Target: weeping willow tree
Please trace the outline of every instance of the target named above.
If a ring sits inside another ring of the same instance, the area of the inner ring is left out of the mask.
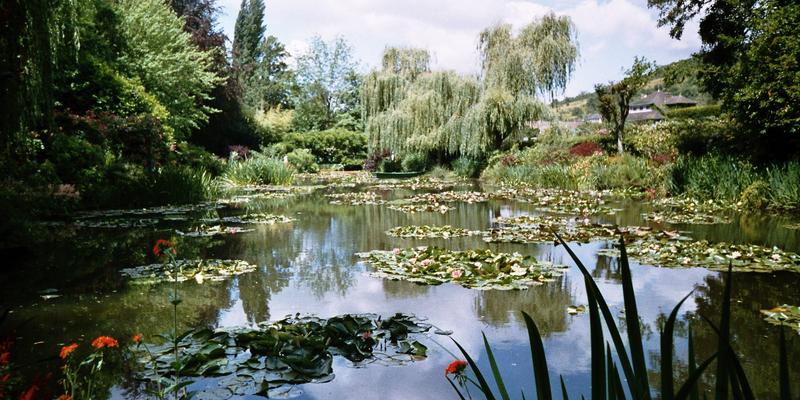
[[[515,36],[509,24],[496,25],[480,32],[478,48],[481,58],[481,74],[478,78],[460,75],[451,71],[430,71],[430,55],[426,50],[409,48],[386,48],[381,69],[370,73],[364,80],[362,91],[363,118],[366,123],[370,150],[389,149],[398,154],[415,152],[440,154],[448,157],[465,156],[479,159],[489,152],[498,149],[527,130],[531,121],[552,118],[551,110],[536,96],[553,96],[564,89],[574,69],[578,54],[574,25],[569,18],[550,14],[525,26]]]

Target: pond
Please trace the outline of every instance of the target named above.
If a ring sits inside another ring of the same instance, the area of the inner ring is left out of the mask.
[[[333,357],[333,380],[286,386],[274,394],[304,399],[377,398],[403,399],[456,398],[443,373],[458,352],[450,337],[462,344],[487,369],[481,334],[486,333],[510,390],[532,393],[532,368],[525,327],[519,311],[530,313],[542,332],[554,388],[562,375],[572,396],[589,395],[590,373],[589,321],[587,313],[568,313],[569,306],[587,304],[581,275],[562,247],[549,242],[529,243],[486,242],[481,233],[423,238],[389,236],[386,231],[401,226],[447,226],[485,232],[512,216],[541,214],[540,204],[495,197],[442,202],[446,206],[435,211],[405,212],[392,201],[439,190],[435,188],[360,184],[356,186],[316,186],[298,192],[239,197],[220,205],[135,214],[102,215],[52,227],[53,240],[29,252],[11,254],[2,275],[1,302],[11,309],[11,322],[17,324],[15,350],[21,360],[43,360],[22,366],[28,376],[58,371],[57,351],[65,344],[104,335],[125,338],[141,332],[147,342],[172,328],[171,283],[136,284],[120,270],[159,262],[150,251],[157,239],[173,239],[181,259],[225,259],[245,261],[253,269],[224,279],[190,279],[177,286],[183,302],[178,308],[180,327],[249,327],[295,315],[328,318],[344,314],[376,314],[385,319],[397,313],[412,315],[433,327],[415,338],[427,347],[427,357],[372,358],[357,363],[340,356]],[[527,290],[480,290],[449,282],[438,285],[427,285],[375,275],[375,266],[357,255],[363,252],[409,248],[433,245],[447,250],[488,249],[496,253],[520,253],[545,262],[569,267]],[[659,329],[674,305],[693,289],[693,295],[683,306],[676,336],[676,373],[686,375],[687,326],[691,323],[699,359],[709,356],[716,346],[716,336],[697,316],[718,320],[724,286],[720,273],[703,268],[667,268],[634,263],[632,273],[646,341],[646,358],[651,367],[659,364]],[[732,325],[734,342],[758,398],[777,398],[778,328],[763,321],[760,310],[800,302],[800,273],[783,271],[771,273],[738,272],[734,274]],[[651,207],[643,200],[624,199],[607,203],[616,213],[585,216],[592,221],[678,230],[697,241],[755,244],[799,253],[800,232],[789,218],[733,214],[729,223],[667,225],[642,217]],[[610,238],[570,244],[591,271],[615,314],[623,310],[620,273]],[[113,399],[142,396],[132,379],[119,379],[109,391]],[[221,224],[247,229],[180,236],[203,223],[209,227]],[[789,340],[790,366],[800,365],[800,340]],[[453,190],[480,192],[486,190],[477,182],[462,182]],[[256,214],[266,223],[237,225],[237,217]],[[217,380],[199,380],[192,388],[212,390]],[[370,193],[356,196],[327,196],[352,192]],[[659,382],[658,372],[653,368],[651,384]],[[217,397],[236,397],[229,393],[214,392]]]

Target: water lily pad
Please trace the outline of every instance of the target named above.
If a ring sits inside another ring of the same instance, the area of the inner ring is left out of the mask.
[[[650,237],[634,241],[626,245],[628,256],[643,264],[667,267],[701,267],[719,271],[725,271],[730,263],[736,272],[771,272],[781,270],[800,272],[800,255],[782,250],[776,247],[767,247],[751,244],[711,243],[705,240],[678,240],[654,237]],[[618,254],[615,249],[604,249],[598,253],[613,256]]]
[[[215,330],[198,329],[183,333],[179,342],[179,355],[182,366],[181,375],[185,380],[201,377],[217,382],[205,386],[197,395],[211,399],[235,394],[240,396],[290,393],[293,385],[307,383],[324,383],[333,379],[333,356],[340,356],[356,363],[380,360],[387,365],[398,364],[426,358],[428,347],[419,340],[431,327],[408,315],[397,314],[386,319],[373,315],[346,314],[327,319],[294,316],[270,323],[261,323],[254,327],[233,327]],[[157,345],[140,345],[133,349],[141,368],[139,379],[154,383],[173,374],[172,364],[175,359],[172,341]]]
[[[446,191],[448,192],[430,193],[418,194],[412,197],[406,199],[402,199],[403,202],[408,203],[443,203],[462,202],[472,204],[472,203],[485,202],[490,198],[488,194],[480,192],[458,191]]]
[[[236,216],[228,216],[220,218],[204,219],[205,222],[220,223],[247,224],[269,224],[267,225],[282,223],[289,223],[295,220],[294,219],[283,215],[268,214],[260,213],[255,213],[251,214],[248,214]]]
[[[327,194],[326,197],[330,198],[330,204],[351,205],[353,206],[358,205],[377,205],[384,204],[386,201],[379,197],[377,193],[373,192],[351,192],[349,193],[343,193]]]
[[[152,264],[123,269],[119,272],[132,279],[132,284],[149,284],[161,282],[171,282],[177,280],[178,282],[193,281],[200,283],[207,281],[221,281],[233,276],[255,271],[257,267],[245,261],[239,260],[204,259],[194,260],[176,260],[174,265],[170,264]]]
[[[654,230],[648,227],[632,226],[619,226],[611,224],[598,224],[587,218],[570,218],[547,215],[523,215],[515,217],[500,217],[495,221],[502,227],[489,230],[484,234],[483,241],[491,242],[534,243],[555,241],[555,231],[566,241],[587,243],[596,240],[614,240],[623,235],[628,242],[639,238],[653,236],[677,239],[684,238],[681,233],[676,231]]]
[[[617,211],[607,205],[608,193],[593,191],[576,191],[549,189],[515,188],[504,188],[493,193],[493,197],[513,200],[532,204],[537,210],[561,214],[584,215],[612,214]]]
[[[405,238],[448,238],[475,235],[479,235],[483,233],[482,231],[471,231],[466,229],[453,227],[449,225],[441,226],[435,226],[424,225],[420,226],[399,226],[386,231],[386,235]]]
[[[731,213],[739,210],[738,205],[734,203],[714,200],[702,201],[686,197],[674,197],[670,198],[662,199],[653,202],[654,211],[641,214],[645,220],[661,223],[665,222],[672,224],[726,224],[732,222]]]
[[[75,221],[74,224],[79,227],[86,228],[120,229],[138,228],[154,226],[158,224],[159,220],[154,218],[93,218],[89,219],[80,219]]]
[[[761,313],[765,315],[765,319],[768,323],[780,326],[787,326],[795,330],[800,336],[800,307],[788,305],[785,304],[768,310],[761,310]]]
[[[575,315],[585,313],[586,311],[586,306],[584,305],[571,305],[567,307],[567,313],[571,315]]]
[[[179,230],[175,230],[178,235],[190,237],[204,237],[220,235],[237,234],[251,232],[255,229],[247,229],[239,227],[226,227],[219,225],[210,226],[204,225],[200,225],[185,232]]]
[[[562,274],[564,266],[560,266],[516,253],[496,253],[487,249],[481,249],[462,251],[452,251],[434,247],[418,247],[388,251],[377,250],[357,255],[378,269],[372,275],[389,279],[404,280],[423,284],[436,285],[447,282],[454,282],[466,287],[482,290],[498,290],[525,289],[533,285],[540,285]]]
[[[445,204],[435,203],[431,203],[429,204],[405,204],[399,205],[397,204],[389,205],[388,208],[394,210],[406,213],[412,213],[410,214],[425,212],[438,212],[443,214],[456,208]]]

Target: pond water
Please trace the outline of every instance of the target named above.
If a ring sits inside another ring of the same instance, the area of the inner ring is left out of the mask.
[[[286,198],[255,200],[241,206],[192,212],[192,219],[168,218],[150,226],[113,229],[65,226],[56,229],[58,238],[27,253],[12,253],[2,273],[1,302],[12,310],[10,324],[17,324],[15,350],[19,359],[32,361],[23,368],[29,376],[58,370],[58,360],[53,359],[62,344],[107,335],[123,338],[142,332],[146,340],[171,329],[170,284],[133,285],[118,271],[123,268],[157,262],[150,249],[158,238],[174,238],[181,258],[241,259],[257,266],[257,270],[219,282],[181,282],[179,316],[181,327],[215,327],[248,326],[298,313],[329,317],[347,313],[412,314],[441,329],[452,331],[452,336],[488,369],[480,333],[486,333],[511,392],[533,393],[531,358],[521,310],[531,314],[542,332],[554,389],[561,374],[572,396],[589,395],[590,376],[589,315],[568,315],[567,306],[587,303],[581,275],[562,247],[551,244],[486,243],[478,236],[443,239],[404,239],[387,236],[384,231],[402,225],[450,225],[479,231],[492,227],[496,218],[534,212],[532,204],[497,199],[473,204],[457,203],[450,212],[405,214],[382,205],[331,205],[325,193],[359,190],[325,188]],[[452,250],[483,248],[504,252],[518,252],[570,267],[564,275],[549,283],[517,291],[479,291],[448,283],[435,287],[371,277],[372,265],[362,263],[355,253],[432,244]],[[685,376],[687,324],[692,326],[699,360],[709,356],[717,344],[715,335],[696,315],[718,320],[724,286],[720,274],[701,268],[663,268],[632,263],[632,274],[646,339],[646,358],[651,367],[659,364],[659,328],[674,305],[693,289],[693,295],[683,306],[677,330],[676,353],[677,373]],[[448,336],[429,333],[420,339],[429,347],[428,358],[398,364],[371,362],[356,364],[337,356],[333,362],[333,381],[298,385],[288,394],[304,399],[384,398],[389,399],[456,398],[442,371],[458,351]],[[786,304],[800,304],[800,273],[738,273],[734,275],[732,321],[734,341],[758,398],[777,398],[778,329],[764,322],[759,310]],[[786,229],[787,218],[737,216],[731,224],[678,226],[696,239],[777,246],[787,251],[800,252],[800,230]],[[211,215],[236,215],[251,212],[282,214],[296,219],[290,223],[253,226],[254,232],[208,237],[176,237],[175,229],[185,229],[197,219]],[[617,259],[597,253],[612,246],[608,240],[572,246],[594,276],[615,314],[623,307]],[[621,204],[624,210],[597,220],[625,225],[646,225],[640,214],[647,206],[633,200]],[[110,389],[112,398],[137,397],[129,380],[120,380]],[[800,340],[793,334],[789,349],[791,367],[800,366]],[[413,190],[398,189],[377,191],[381,198],[390,199],[412,196]],[[458,190],[480,190],[478,183],[468,183]],[[655,386],[660,379],[654,367],[650,381]]]

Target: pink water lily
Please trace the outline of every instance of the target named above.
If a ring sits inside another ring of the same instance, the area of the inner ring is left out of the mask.
[[[423,267],[427,267],[429,265],[433,263],[433,260],[431,259],[426,259],[422,261],[421,264]]]
[[[463,274],[464,273],[460,270],[456,270],[452,271],[451,275],[453,279],[459,279]]]

